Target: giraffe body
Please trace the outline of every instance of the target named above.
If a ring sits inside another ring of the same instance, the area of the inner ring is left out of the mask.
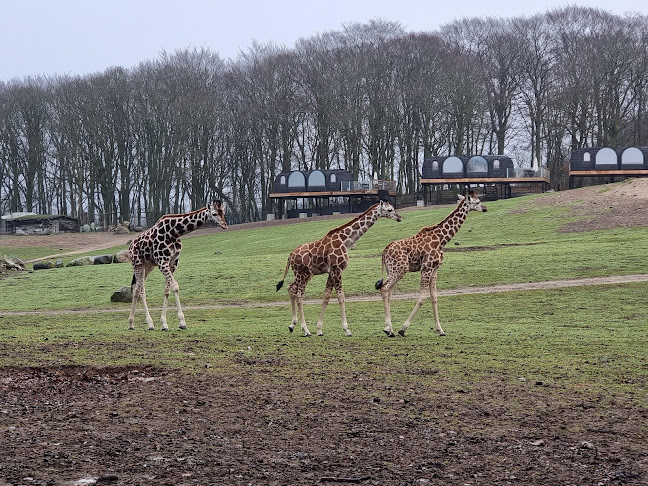
[[[486,208],[475,196],[472,190],[468,197],[459,196],[459,204],[446,219],[436,225],[422,228],[416,235],[390,243],[382,253],[382,265],[387,274],[387,280],[380,279],[376,284],[376,288],[381,290],[385,311],[385,324],[384,331],[390,338],[394,336],[391,319],[390,305],[393,289],[399,280],[408,272],[421,272],[420,296],[414,308],[398,333],[403,337],[407,329],[429,293],[433,307],[435,318],[435,326],[440,335],[446,335],[440,324],[438,309],[436,281],[438,270],[443,262],[444,254],[443,249],[456,233],[464,222],[469,212],[473,210],[486,212]]]
[[[154,268],[158,267],[166,279],[164,298],[161,319],[162,330],[168,330],[166,315],[169,295],[172,291],[175,297],[180,329],[186,329],[185,318],[181,308],[179,297],[179,286],[173,275],[177,267],[182,245],[179,237],[196,229],[209,220],[216,222],[225,230],[227,226],[221,201],[214,201],[205,208],[185,214],[167,215],[162,217],[150,228],[132,241],[129,248],[130,257],[134,273],[132,284],[133,296],[131,311],[129,317],[129,329],[134,329],[134,316],[138,298],[142,300],[146,314],[146,321],[150,330],[155,328],[147,306],[145,288],[145,280]]]
[[[298,311],[301,322],[301,327],[305,337],[312,335],[307,327],[303,309],[303,299],[306,285],[314,275],[328,273],[328,277],[321,311],[317,324],[317,335],[323,335],[323,320],[326,308],[333,290],[335,289],[341,310],[342,327],[348,337],[352,335],[349,329],[345,309],[345,298],[342,286],[342,272],[347,267],[349,258],[348,249],[381,217],[386,217],[401,222],[401,217],[388,202],[381,201],[370,208],[364,213],[343,225],[328,232],[326,236],[319,240],[298,246],[289,256],[283,278],[277,285],[277,292],[282,286],[289,269],[292,268],[295,278],[288,288],[291,302],[292,314],[292,321],[289,327],[291,333],[298,321]]]

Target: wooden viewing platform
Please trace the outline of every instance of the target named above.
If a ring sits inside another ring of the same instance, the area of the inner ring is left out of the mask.
[[[569,187],[571,190],[574,186],[573,181],[575,177],[614,177],[618,176],[625,177],[644,177],[648,176],[648,170],[644,169],[613,169],[609,170],[569,170]]]
[[[508,198],[512,197],[511,184],[542,184],[542,193],[550,188],[550,180],[548,176],[523,176],[521,177],[477,177],[420,179],[420,182],[423,188],[423,194],[424,204],[428,204],[428,193],[431,187],[442,185],[465,185],[467,189],[471,184],[498,185],[501,187],[501,194],[503,198]],[[437,193],[437,202],[439,202],[440,194],[440,190]]]

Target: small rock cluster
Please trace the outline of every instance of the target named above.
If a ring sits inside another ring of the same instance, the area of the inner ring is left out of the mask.
[[[125,263],[130,262],[129,254],[127,249],[123,249],[113,255],[111,254],[106,254],[94,256],[85,256],[77,258],[71,261],[65,266],[70,267],[77,266],[94,265],[116,263]],[[64,266],[62,260],[57,260],[54,262],[45,260],[43,261],[36,262],[32,265],[34,270],[61,268]]]
[[[10,271],[25,271],[26,269],[24,262],[17,258],[13,258],[9,259],[10,258],[5,257],[0,254],[0,274]]]

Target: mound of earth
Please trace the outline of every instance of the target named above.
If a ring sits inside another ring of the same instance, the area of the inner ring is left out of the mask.
[[[628,179],[621,183],[591,186],[577,189],[551,193],[533,199],[529,204],[535,206],[559,206],[572,205],[572,214],[580,218],[563,226],[559,231],[564,233],[608,229],[620,227],[648,227],[648,178],[638,178]]]

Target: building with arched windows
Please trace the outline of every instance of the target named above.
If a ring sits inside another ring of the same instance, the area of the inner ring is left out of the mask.
[[[275,214],[278,218],[307,216],[364,211],[381,198],[396,197],[396,181],[356,181],[350,171],[341,169],[329,170],[318,170],[295,170],[278,173],[274,182],[274,191],[269,195],[275,202]]]
[[[573,189],[577,179],[587,177],[606,178],[612,181],[616,178],[635,177],[643,177],[648,176],[648,147],[587,147],[573,150],[570,158],[569,187]]]
[[[455,191],[463,192],[472,187],[477,186],[482,188],[484,196],[493,199],[511,197],[513,187],[523,185],[526,189],[530,185],[539,185],[541,191],[548,189],[549,185],[549,173],[544,167],[537,170],[516,168],[509,157],[502,155],[478,155],[464,156],[453,155],[449,156],[435,156],[426,158],[423,162],[421,184],[425,203],[435,195],[438,203],[445,188],[455,186]]]

